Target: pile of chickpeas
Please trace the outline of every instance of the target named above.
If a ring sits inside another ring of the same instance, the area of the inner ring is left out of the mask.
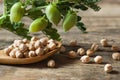
[[[80,60],[82,63],[86,63],[85,64],[90,62],[91,60],[91,56],[95,58],[93,59],[96,64],[101,64],[103,61],[103,57],[99,55],[98,55],[94,57],[95,52],[98,50],[99,45],[97,43],[93,43],[90,48],[90,49],[85,50],[84,48],[78,48],[77,51],[75,51],[71,50],[67,52],[68,57],[71,58],[76,58],[78,56],[82,57],[80,59]],[[104,47],[112,47],[110,48],[113,52],[113,53],[111,57],[115,60],[119,61],[120,59],[120,52],[119,54],[120,48],[116,45],[111,45],[109,44],[107,39],[101,39],[100,44]],[[113,69],[112,65],[110,64],[105,64],[104,69],[104,71],[108,73],[112,71]],[[77,46],[77,40],[71,40],[69,44],[69,45],[75,47],[73,46]],[[62,53],[64,52],[67,53],[65,52],[66,50],[64,46],[61,47],[61,51]]]
[[[13,58],[28,58],[32,57],[41,56],[52,50],[56,49],[57,48],[57,44],[55,40],[46,38],[47,37],[42,38],[32,37],[31,40],[24,39],[22,40],[14,40],[13,44],[12,44],[6,48],[4,49],[4,53],[5,53],[9,56]]]

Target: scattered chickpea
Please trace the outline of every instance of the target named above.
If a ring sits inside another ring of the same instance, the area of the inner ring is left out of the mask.
[[[81,60],[81,62],[85,63],[89,63],[90,61],[90,57],[86,55],[82,56],[80,60]]]
[[[79,48],[77,51],[77,54],[81,56],[85,54],[85,50],[83,48]]]
[[[48,67],[52,68],[56,67],[54,66],[56,65],[54,60],[49,60],[47,64]]]
[[[29,51],[28,55],[29,53],[29,57],[35,57],[36,56],[35,51]]]
[[[89,56],[93,56],[95,52],[91,49],[88,49],[86,52],[87,55]]]
[[[103,47],[105,47],[109,46],[108,41],[107,39],[101,39],[101,41],[100,42]]]
[[[104,67],[104,71],[108,73],[112,71],[113,68],[111,64],[106,64]]]
[[[54,50],[56,48],[56,44],[54,42],[50,42],[47,46],[50,50]]]
[[[42,56],[44,54],[44,50],[42,48],[38,48],[38,50],[37,48],[35,52],[37,56]]]
[[[77,40],[71,40],[70,42],[70,46],[77,46]]]
[[[120,51],[120,48],[116,45],[112,45],[111,50],[114,51]]]
[[[77,57],[77,53],[74,51],[69,51],[68,54],[69,58],[76,58]]]
[[[91,50],[96,51],[98,50],[98,44],[97,43],[93,43],[91,47]]]
[[[16,54],[16,58],[23,58],[23,54],[19,51],[16,51],[15,56]]]
[[[102,56],[96,56],[94,59],[95,63],[99,63],[97,64],[102,63],[102,59],[103,60]]]
[[[112,58],[115,60],[120,60],[120,53],[117,52],[112,54]]]
[[[62,47],[61,45],[60,52],[62,52],[62,53],[66,51],[66,49],[63,45]]]

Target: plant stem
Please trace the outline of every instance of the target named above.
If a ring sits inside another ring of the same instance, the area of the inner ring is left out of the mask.
[[[4,8],[3,15],[7,15],[7,9],[6,4],[6,0],[4,0],[4,7],[3,5]]]

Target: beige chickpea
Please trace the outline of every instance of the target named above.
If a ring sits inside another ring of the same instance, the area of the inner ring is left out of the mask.
[[[15,56],[16,54],[16,58],[23,58],[24,57],[22,53],[23,52],[17,51],[16,50]]]
[[[13,46],[16,47],[18,47],[22,42],[23,44],[22,40],[14,40]]]
[[[83,48],[79,48],[77,51],[77,54],[81,56],[85,54],[85,50]]]
[[[91,49],[88,49],[86,52],[87,55],[89,56],[93,56],[95,52]]]
[[[8,48],[5,48],[4,51],[5,54],[9,55],[9,54],[12,49]]]
[[[77,40],[71,40],[70,42],[70,46],[77,46]]]
[[[47,45],[48,41],[48,38],[44,37],[46,38],[41,38],[40,41],[44,46]]]
[[[34,45],[30,44],[29,44],[28,48],[30,49],[28,50],[34,51],[35,49]]]
[[[29,51],[28,55],[29,53],[29,57],[35,57],[36,55],[35,51]]]
[[[10,57],[15,58],[16,58],[16,54],[15,56],[16,50],[14,48],[9,54]]]
[[[41,56],[44,55],[44,50],[42,48],[38,48],[38,50],[37,48],[35,52],[37,56]]]
[[[29,51],[24,52],[23,54],[25,58],[29,58]]]
[[[28,51],[28,48],[26,44],[20,44],[19,46],[19,50],[22,52],[26,51],[27,49]]]
[[[120,48],[116,45],[112,45],[111,50],[114,51],[120,51]]]
[[[47,47],[48,46],[44,47],[43,51],[44,49],[44,53],[45,55],[48,51],[49,53],[49,48]]]
[[[112,58],[115,60],[120,60],[120,53],[117,52],[112,54]]]
[[[111,64],[106,64],[104,67],[104,71],[108,73],[112,71],[113,68]]]
[[[28,43],[29,42],[26,38],[22,40],[24,44]]]
[[[107,39],[101,39],[101,41],[100,42],[103,47],[105,47],[109,46],[108,41]]]
[[[37,40],[34,45],[34,46],[36,49],[40,47],[43,47],[42,42],[41,44],[40,40]]]
[[[97,51],[99,46],[98,45],[97,43],[93,43],[91,47],[91,50],[96,51]]]
[[[53,60],[49,60],[47,64],[48,67],[53,68],[56,66],[55,61]]]
[[[49,39],[48,42],[49,43],[53,42],[54,44],[54,40],[53,39]]]
[[[80,60],[81,60],[82,63],[89,63],[90,61],[90,57],[86,55],[85,55],[83,56],[82,56]]]
[[[39,39],[37,37],[33,36],[31,39],[31,41],[37,41]]]
[[[96,56],[94,59],[95,63],[99,63],[97,64],[102,63],[102,59],[103,60],[102,56]]]
[[[54,42],[50,42],[47,46],[50,50],[52,50],[56,49],[57,46],[56,45]]]
[[[77,53],[74,51],[69,51],[68,54],[69,58],[76,58],[77,57]]]
[[[64,53],[66,50],[67,49],[63,46],[62,47],[61,45],[60,52]]]

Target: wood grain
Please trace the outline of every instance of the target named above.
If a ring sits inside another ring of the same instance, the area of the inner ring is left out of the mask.
[[[101,12],[95,13],[91,10],[84,14],[82,13],[79,14],[83,16],[83,17],[82,21],[86,24],[88,33],[86,34],[84,34],[75,27],[67,33],[63,32],[61,25],[58,28],[61,35],[63,39],[63,43],[67,49],[67,51],[72,50],[76,50],[81,47],[85,48],[86,50],[89,49],[92,43],[95,42],[99,44],[99,49],[91,59],[91,61],[89,64],[85,64],[81,63],[80,58],[81,57],[79,57],[75,59],[69,59],[66,55],[65,53],[61,54],[57,54],[41,62],[35,63],[36,64],[22,65],[0,65],[0,76],[1,76],[0,80],[119,80],[120,74],[120,61],[114,61],[111,56],[113,52],[110,49],[110,47],[105,48],[101,47],[100,43],[99,43],[102,38],[106,38],[108,39],[110,44],[116,44],[120,46],[120,12],[118,9],[118,7],[120,7],[117,2],[113,4],[111,3],[106,2],[101,4],[103,8],[103,9]],[[14,39],[20,39],[19,37],[11,33],[6,31],[7,30],[3,30],[1,31],[0,32],[0,49],[2,49],[12,43]],[[109,74],[104,72],[103,69],[105,68],[103,68],[106,63],[111,63],[113,66],[113,71],[110,73]],[[99,55],[103,56],[103,60],[104,59],[102,64],[95,64],[93,61],[94,56],[97,56],[95,55]],[[51,59],[53,59],[55,60],[57,65],[56,68],[48,68],[46,62]],[[78,46],[74,47],[70,47],[69,45],[69,41],[72,39],[76,39],[78,42]],[[45,35],[43,35],[40,31],[40,34],[33,34],[40,37]],[[111,8],[114,9],[112,13],[110,13]],[[29,22],[28,20],[27,22],[25,18],[26,23],[29,24]],[[108,0],[107,0],[105,1],[110,1]],[[118,2],[120,1],[118,0],[117,0]]]

